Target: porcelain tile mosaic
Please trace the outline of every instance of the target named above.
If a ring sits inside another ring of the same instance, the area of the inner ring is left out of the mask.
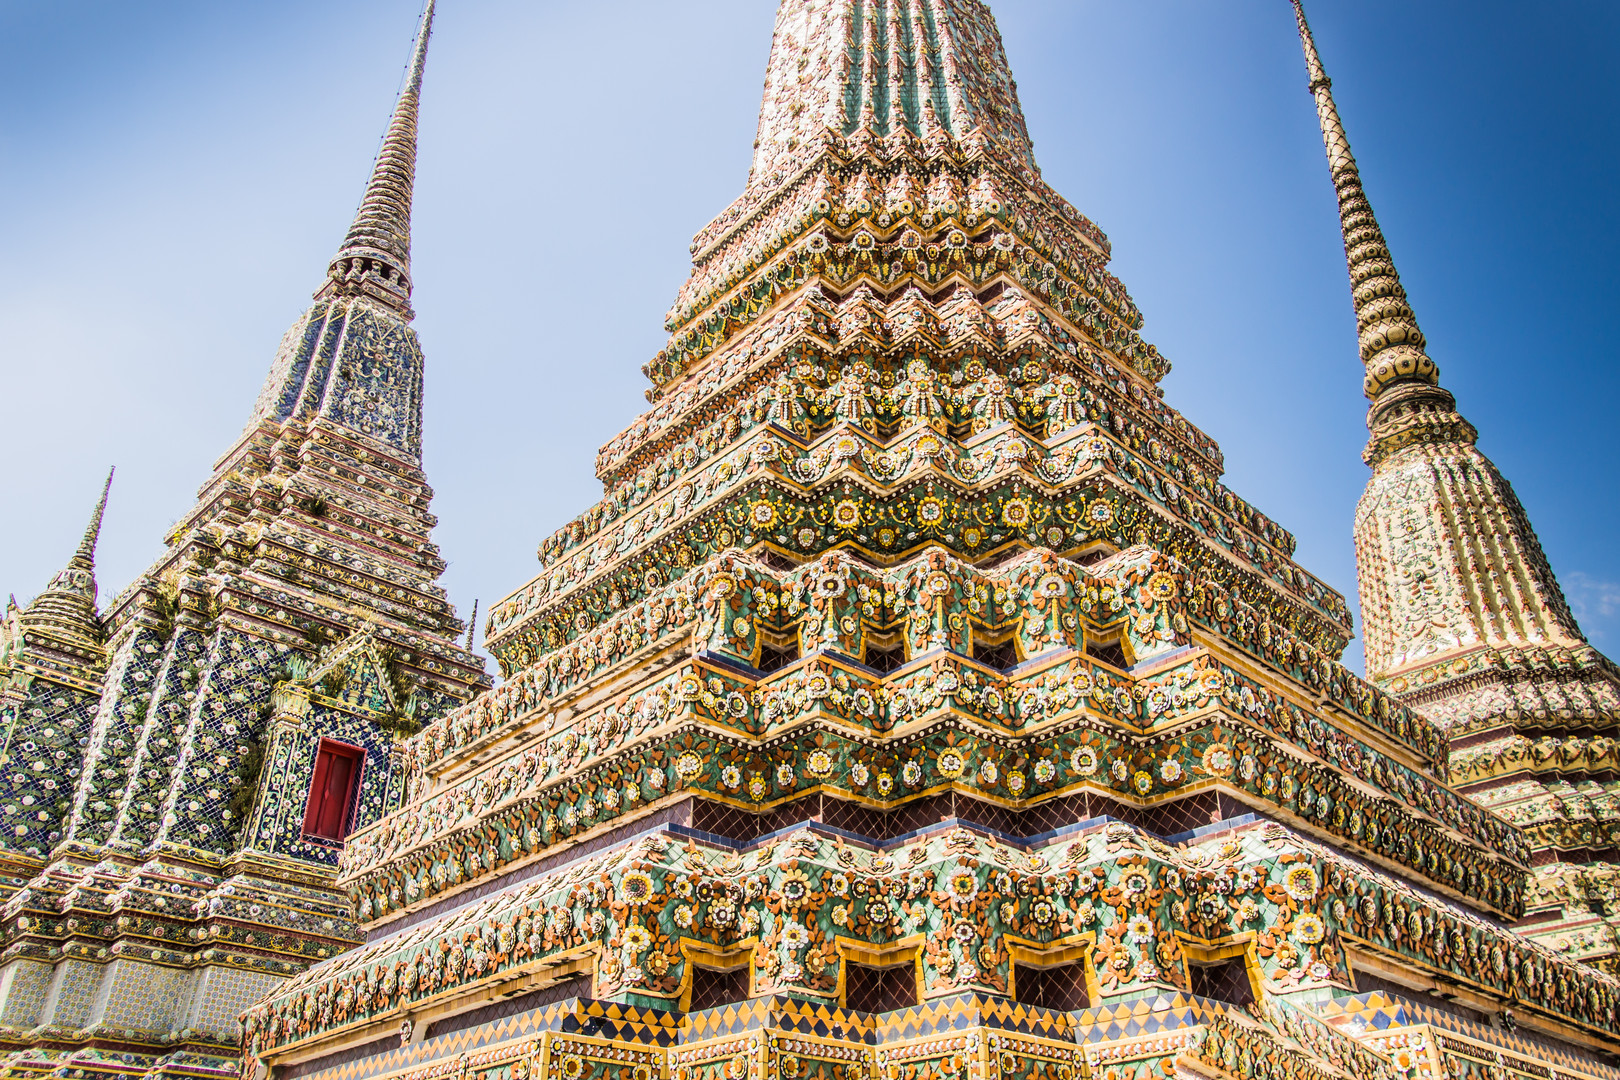
[[[1338,662],[1352,629],[1344,600],[1293,562],[1290,535],[1223,485],[1220,448],[1166,403],[1157,383],[1170,368],[1109,264],[1107,238],[1041,181],[993,19],[980,0],[782,0],[771,50],[753,166],[743,195],[693,241],[693,270],[668,317],[669,342],[647,365],[650,409],[597,455],[604,499],[539,545],[540,573],[490,609],[485,628],[505,681],[435,720],[403,745],[400,805],[349,836],[337,869],[368,943],[291,978],[245,1016],[246,1065],[320,1077],[911,1080],[922,1076],[1122,1080],[1188,1075],[1300,1080],[1409,1078],[1443,1038],[1420,1002],[1447,993],[1457,1016],[1497,1017],[1472,1033],[1508,1055],[1514,1026],[1573,1053],[1571,1074],[1604,1076],[1601,1056],[1620,1046],[1617,983],[1570,944],[1608,916],[1547,918],[1547,881],[1574,892],[1607,873],[1596,859],[1545,869],[1546,836],[1494,812],[1526,797],[1517,787],[1473,799],[1492,766],[1453,741],[1453,718],[1391,679],[1360,680]],[[1435,376],[1360,185],[1301,11],[1295,10],[1343,213],[1373,408],[1375,473],[1422,441],[1385,439],[1379,401],[1428,392]],[[1545,782],[1606,767],[1613,747],[1588,737],[1513,759]],[[1525,581],[1552,580],[1522,543]],[[1399,1006],[1356,1010],[1394,984]],[[1449,513],[1408,497],[1402,514]],[[562,993],[574,1004],[513,1011]]]
[[[1339,202],[1368,397],[1372,480],[1356,521],[1370,681],[1339,662],[1353,630],[1345,599],[1295,562],[1292,535],[1224,485],[1220,447],[1165,400],[1168,364],[1110,263],[1108,238],[1041,179],[996,24],[983,0],[780,0],[750,173],[741,196],[693,240],[693,270],[667,317],[668,343],[646,364],[649,408],[596,455],[603,498],[539,545],[539,573],[489,609],[484,632],[504,679],[492,689],[443,593],[420,457],[423,354],[412,330],[409,224],[418,106],[432,4],[362,206],[312,305],[285,336],[249,422],[150,573],[98,613],[92,560],[106,493],[72,562],[0,632],[13,751],[0,782],[4,900],[0,1030],[8,1076],[224,1075],[273,1080],[1099,1080],[1615,1080],[1620,985],[1614,976],[1617,670],[1581,638],[1521,507],[1442,388],[1362,185],[1301,7],[1292,3]]]

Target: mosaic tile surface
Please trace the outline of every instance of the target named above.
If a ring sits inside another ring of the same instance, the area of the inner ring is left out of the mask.
[[[1294,538],[1223,484],[1220,447],[1164,400],[1169,365],[1110,263],[1108,238],[1041,180],[995,22],[982,0],[783,0],[771,49],[753,165],[742,195],[696,237],[665,345],[647,364],[649,409],[597,455],[603,499],[539,544],[539,573],[490,609],[484,628],[504,681],[492,689],[443,590],[421,454],[423,352],[411,326],[410,203],[431,1],[364,201],[310,308],[285,334],[250,420],[146,575],[98,609],[93,560],[107,489],[77,552],[41,595],[0,623],[0,932],[0,1071],[9,1076],[154,1076],[422,1080],[1157,1080],[1178,1074],[1269,1080],[1616,1080],[1598,1051],[1620,1049],[1620,990],[1615,965],[1613,854],[1620,842],[1611,727],[1620,680],[1579,634],[1520,506],[1443,389],[1371,211],[1299,3],[1293,4],[1341,210],[1369,394],[1373,480],[1356,522],[1371,682],[1339,663],[1353,630],[1345,599],[1293,561]],[[350,834],[342,844],[303,834],[314,756],[326,737],[363,753]],[[1460,999],[1391,991],[1379,971]]]
[[[1343,599],[1295,563],[1290,535],[1223,485],[1220,450],[1157,391],[1170,362],[1142,337],[1143,318],[1108,267],[1108,239],[1039,179],[994,21],[979,0],[834,0],[780,5],[751,176],[742,196],[694,239],[692,272],[668,317],[669,341],[647,365],[650,409],[597,454],[604,498],[540,544],[538,574],[489,610],[485,632],[505,681],[439,717],[404,744],[401,804],[351,837],[336,868],[369,941],[290,979],[244,1019],[249,1068],[331,1060],[347,1076],[838,1078],[949,1076],[1132,1079],[1177,1075],[1319,1079],[1411,1076],[1422,1041],[1373,1024],[1351,1033],[1342,1010],[1366,964],[1451,986],[1526,1025],[1608,1047],[1617,1041],[1615,979],[1505,927],[1545,900],[1547,878],[1529,872],[1541,841],[1455,786],[1445,718],[1341,667],[1352,625]],[[504,1016],[457,1026],[434,1051],[341,1055],[542,980],[545,971],[589,972],[589,999],[658,1013],[665,1037],[600,1025],[491,1041]],[[1369,302],[1395,336],[1365,340],[1372,389],[1427,381],[1399,286],[1358,188],[1325,86],[1311,75],[1347,215],[1351,264],[1387,283]]]

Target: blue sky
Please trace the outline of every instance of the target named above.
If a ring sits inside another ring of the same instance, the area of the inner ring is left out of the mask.
[[[0,588],[27,600],[69,556],[109,463],[119,465],[97,566],[105,600],[140,573],[242,425],[282,333],[307,303],[354,210],[404,68],[420,0],[285,1],[275,4],[0,0],[0,562]],[[742,190],[775,7],[769,0],[693,0],[599,4],[442,0],[425,84],[414,240],[417,325],[429,357],[426,462],[452,599],[487,606],[534,574],[537,542],[599,497],[593,454],[643,407],[640,367],[663,343],[662,318],[687,270],[689,238]],[[1174,362],[1166,397],[1224,446],[1231,485],[1298,535],[1300,562],[1354,598],[1353,507],[1363,485],[1364,402],[1333,200],[1287,0],[994,0],[1044,176],[1112,237],[1115,269],[1146,314],[1145,336]],[[1613,85],[1620,7],[1608,1],[1311,0],[1308,8],[1366,184],[1446,383],[1521,496],[1589,635],[1610,653],[1620,650],[1620,576],[1609,539],[1620,525],[1615,304],[1620,214],[1612,197],[1620,123]]]

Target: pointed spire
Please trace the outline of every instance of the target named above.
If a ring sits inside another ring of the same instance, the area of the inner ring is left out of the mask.
[[[96,611],[97,586],[94,575],[94,554],[106,507],[114,470],[110,469],[103,490],[77,549],[64,568],[55,574],[45,590],[29,603],[21,618],[30,630],[73,645],[85,647],[97,644],[101,638],[101,627]]]
[[[328,420],[384,442],[420,461],[422,420],[422,351],[415,335],[397,324],[379,337],[372,328],[350,333],[351,320],[373,323],[411,320],[410,223],[417,145],[417,111],[435,4],[429,0],[422,16],[405,80],[356,217],[311,306],[285,334],[247,424],[251,429],[264,422]],[[369,371],[366,393],[357,392],[354,375]],[[373,303],[355,304],[346,301],[362,296]]]
[[[80,544],[70,564],[80,564],[86,569],[93,570],[95,549],[98,541],[112,481],[115,473],[115,467],[110,467],[104,486],[103,491],[85,531]]]
[[[475,599],[468,625],[465,648],[470,652],[474,646],[479,605],[479,601]]]
[[[1315,99],[1331,175],[1337,192],[1343,236],[1357,320],[1361,358],[1366,368],[1364,390],[1369,398],[1376,398],[1384,388],[1394,383],[1415,382],[1438,385],[1438,368],[1424,351],[1425,340],[1402,287],[1387,244],[1362,187],[1359,171],[1332,96],[1331,81],[1325,72],[1307,23],[1301,0],[1292,1],[1309,77],[1308,89]]]
[[[1476,446],[1477,432],[1457,411],[1453,396],[1441,386],[1368,200],[1300,1],[1292,1],[1339,206],[1363,360],[1371,438],[1363,455],[1373,472],[1356,512],[1355,533],[1367,675],[1458,736],[1515,715],[1581,716],[1594,702],[1615,700],[1610,665],[1594,652],[1580,631],[1522,506],[1508,482]]]
[[[338,296],[368,295],[387,304],[408,319],[414,315],[410,307],[410,227],[417,148],[417,129],[421,86],[434,14],[434,0],[428,0],[420,23],[407,75],[358,211],[340,249],[329,266],[327,282],[315,293],[318,300]]]

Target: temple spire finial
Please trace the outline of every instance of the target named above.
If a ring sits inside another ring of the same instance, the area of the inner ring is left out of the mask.
[[[93,568],[94,555],[102,524],[112,481],[115,473],[115,467],[110,467],[101,495],[75,554],[72,560],[82,563],[85,568]]]
[[[21,616],[32,632],[42,633],[60,642],[68,642],[81,646],[92,645],[102,640],[102,630],[96,609],[97,586],[94,570],[94,554],[104,516],[114,471],[110,469],[101,494],[77,549],[64,568],[55,574],[45,589],[29,603]]]
[[[474,646],[479,606],[479,602],[476,598],[469,619],[465,646],[466,650],[471,652]]]
[[[417,149],[417,132],[421,85],[434,15],[435,0],[428,0],[419,26],[407,75],[356,216],[339,250],[329,266],[327,280],[316,293],[316,298],[365,295],[381,301],[406,318],[411,319],[410,228]]]
[[[1374,400],[1384,388],[1396,383],[1438,384],[1438,368],[1424,350],[1425,340],[1400,281],[1385,239],[1363,189],[1358,168],[1331,93],[1331,83],[1322,64],[1300,0],[1291,0],[1308,71],[1308,89],[1315,99],[1330,170],[1337,193],[1343,237],[1357,319],[1361,358],[1366,368],[1364,392]]]

